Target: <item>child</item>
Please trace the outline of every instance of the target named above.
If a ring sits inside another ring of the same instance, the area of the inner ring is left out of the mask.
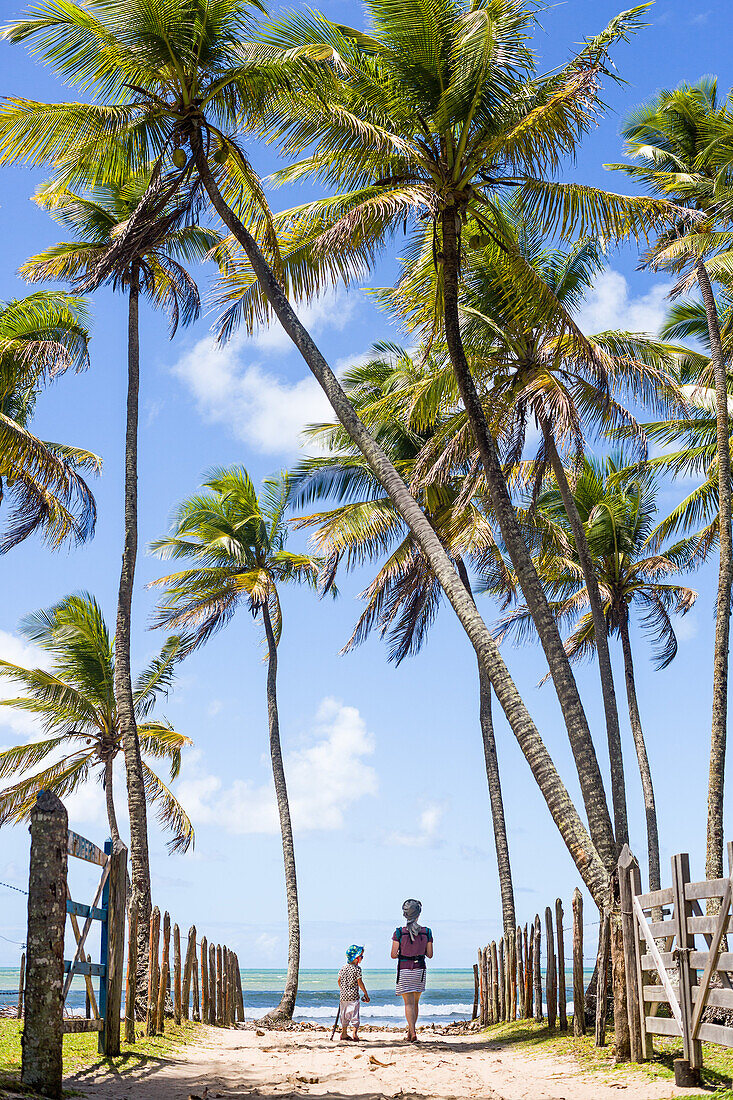
[[[360,1020],[360,990],[363,994],[364,1003],[369,1003],[370,999],[363,982],[360,965],[364,954],[364,947],[357,945],[353,945],[348,948],[346,954],[347,964],[341,968],[338,977],[338,983],[340,991],[341,1030],[340,1040],[345,1041],[358,1041],[358,1031]],[[348,1028],[351,1024],[354,1029],[353,1040],[348,1033]]]

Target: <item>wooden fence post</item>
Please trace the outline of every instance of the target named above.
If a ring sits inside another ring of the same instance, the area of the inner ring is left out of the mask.
[[[26,953],[22,951],[20,965],[19,982],[17,1012],[17,1018],[21,1019],[23,1015],[24,994]]]
[[[639,1063],[643,1061],[643,1057],[640,1024],[640,992],[637,982],[636,934],[633,910],[632,869],[636,861],[626,843],[622,849],[618,863],[619,892],[620,898],[627,1009],[630,1043],[630,1056],[632,1061]]]
[[[546,954],[547,958],[546,969],[546,989],[548,1026],[551,1030],[555,1028],[557,1012],[557,975],[552,913],[551,907],[547,906],[545,912],[546,940]]]
[[[573,1033],[576,1037],[585,1034],[584,976],[583,971],[583,899],[580,890],[576,887],[573,894],[572,906],[573,912],[573,997],[574,1001],[573,1024]]]
[[[498,959],[498,972],[497,976],[499,1011],[499,1020],[503,1022],[506,1018],[505,978],[505,953],[504,938],[502,937],[499,942],[497,955]]]
[[[597,983],[595,1029],[595,1047],[605,1047],[608,985],[608,971],[610,956],[610,914],[607,908],[604,908],[600,924],[599,943],[597,961]]]
[[[557,941],[558,973],[558,1004],[559,1026],[560,1031],[568,1031],[565,968],[564,928],[563,923],[564,913],[561,899],[557,897],[555,905],[555,922]]]
[[[522,928],[520,925],[516,931],[516,991],[517,1007],[520,1014],[524,1020],[524,940],[522,936]]]
[[[159,984],[156,1015],[156,1034],[164,1034],[164,1029],[166,998],[168,993],[170,974],[170,950],[171,924],[169,912],[165,910],[163,922],[163,942],[161,954],[161,975]]]
[[[104,1032],[99,1034],[99,1052],[108,1056],[117,1056],[120,1052],[121,999],[124,970],[124,951],[127,897],[127,848],[120,843],[111,853],[108,883],[108,932],[106,966],[106,1000]]]
[[[526,963],[524,971],[524,979],[527,990],[527,1020],[532,1020],[535,1013],[535,929],[534,925],[524,925],[524,939],[527,955]]]
[[[149,963],[148,970],[148,996],[146,1030],[146,1035],[151,1036],[155,1034],[159,977],[159,963],[158,958],[160,927],[160,912],[158,906],[154,906],[150,920]]]
[[[196,968],[194,963],[196,948],[196,929],[194,925],[189,929],[183,978],[182,991],[182,1003],[181,1007],[183,1019],[188,1020],[190,1008],[190,997],[191,985],[193,974]]]
[[[475,962],[473,965],[474,979],[474,997],[472,1015],[472,1020],[477,1019],[479,998],[479,973],[478,966]]]
[[[224,1022],[224,985],[223,962],[223,954],[221,945],[217,944],[216,953],[216,973],[217,991],[216,1014],[216,1021],[219,1026],[223,1026]]]
[[[201,942],[201,1004],[202,1022],[208,1025],[210,1021],[209,1004],[208,954],[208,944],[207,939],[204,935]]]
[[[38,794],[30,816],[31,851],[30,855],[27,932],[26,936],[27,954],[24,1025],[21,1039],[22,1051],[21,1082],[27,1088],[52,1098],[60,1098],[62,1094],[62,1078],[64,939],[66,912],[68,821],[66,809],[55,794],[42,789]]]
[[[137,961],[137,945],[138,908],[134,898],[129,907],[128,922],[129,927],[128,934],[128,951],[127,974],[125,1004],[125,1039],[128,1044],[134,1044],[136,1040],[135,1033],[135,1004]]]
[[[484,1015],[484,1026],[488,1026],[490,1021],[491,1003],[491,995],[490,978],[491,962],[490,945],[486,945],[483,951],[484,1000],[485,998]]]
[[[199,992],[198,962],[197,946],[194,940],[193,953],[193,965],[192,969],[193,983],[193,998],[192,1019],[197,1022],[201,1021],[200,1001]]]
[[[209,1023],[215,1025],[217,1021],[217,992],[216,969],[216,947],[212,942],[209,946]]]
[[[238,1018],[243,1024],[245,1021],[245,1016],[243,992],[241,973],[240,964],[239,966],[238,957],[235,953],[235,971],[237,991],[238,1001]]]
[[[534,981],[535,1013],[534,1018],[536,1022],[542,1022],[544,1018],[542,990],[541,975],[541,924],[539,914],[536,914],[534,924]]]
[[[174,978],[173,982],[174,1018],[174,1023],[180,1026],[182,1015],[181,953],[180,928],[176,922],[173,931],[174,955]]]
[[[491,946],[491,973],[492,979],[491,983],[492,1001],[491,1015],[493,1024],[499,1022],[500,1017],[499,1012],[499,994],[498,971],[498,954],[496,941],[492,941]]]
[[[511,973],[510,996],[510,1018],[512,1021],[516,1020],[517,1012],[517,932],[515,928],[510,934]]]
[[[693,986],[697,985],[696,971],[691,968],[689,954],[695,947],[694,934],[688,933],[688,917],[692,916],[692,908],[685,894],[685,886],[690,882],[689,855],[685,853],[672,856],[672,886],[674,898],[674,916],[676,927],[677,949],[677,962],[679,978],[679,1000],[683,1026],[683,1059],[674,1059],[675,1081],[687,1087],[700,1084],[700,1072],[702,1065],[702,1047],[699,1039],[692,1039],[692,1020],[694,1011]]]

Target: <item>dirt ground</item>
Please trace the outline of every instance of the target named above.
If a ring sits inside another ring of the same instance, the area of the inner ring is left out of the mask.
[[[251,1030],[222,1030],[206,1028],[201,1042],[184,1047],[175,1058],[140,1060],[131,1055],[123,1071],[84,1070],[66,1079],[65,1086],[86,1096],[122,1100],[188,1100],[189,1096],[201,1097],[208,1086],[208,1100],[260,1097],[264,1100],[284,1100],[307,1097],[311,1100],[459,1100],[476,1097],[492,1100],[659,1100],[681,1094],[672,1084],[646,1081],[636,1074],[605,1076],[583,1073],[573,1059],[503,1046],[480,1035],[441,1035],[422,1031],[419,1044],[406,1044],[398,1031],[368,1032],[360,1044],[330,1041],[328,1031],[270,1031],[261,1036]]]

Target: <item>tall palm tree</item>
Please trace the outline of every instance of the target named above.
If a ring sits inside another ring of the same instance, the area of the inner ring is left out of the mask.
[[[304,460],[290,473],[293,508],[326,499],[337,506],[295,519],[295,526],[314,530],[316,545],[328,562],[327,581],[331,583],[341,560],[349,567],[379,561],[383,564],[363,594],[367,604],[343,652],[361,643],[374,628],[389,642],[389,659],[397,664],[421,649],[440,604],[442,593],[430,566],[357,448],[339,424],[312,425],[307,434],[329,451],[325,455]],[[476,564],[485,575],[490,563],[502,564],[488,519],[474,500],[461,501],[462,478],[422,480],[414,476],[420,453],[450,406],[439,405],[428,412],[430,385],[445,396],[445,368],[427,355],[420,362],[395,345],[379,344],[372,349],[372,359],[347,371],[341,380],[348,397],[407,480],[450,555],[469,593],[471,586],[467,565]],[[491,684],[479,665],[479,709],[505,932],[514,932],[516,921],[510,857],[492,715]]]
[[[100,607],[91,595],[83,593],[63,598],[57,605],[26,617],[19,626],[21,635],[51,656],[51,669],[25,668],[0,659],[0,676],[23,688],[25,695],[2,700],[2,704],[37,717],[46,737],[0,752],[0,780],[21,772],[19,780],[0,791],[0,824],[28,820],[38,791],[47,788],[63,798],[81,787],[97,769],[105,792],[107,815],[113,843],[119,843],[120,838],[113,793],[113,763],[123,744],[114,692],[114,640],[110,638]],[[169,760],[171,780],[179,775],[182,749],[193,744],[189,738],[175,731],[165,719],[150,717],[159,698],[166,695],[172,683],[182,643],[179,637],[171,637],[135,682],[134,699],[142,751],[150,760]],[[143,765],[148,802],[157,805],[160,824],[174,834],[168,846],[175,851],[186,851],[194,842],[194,829],[179,801],[145,761]],[[41,770],[28,774],[40,764]]]
[[[690,554],[684,543],[655,546],[657,482],[654,474],[638,475],[623,469],[618,459],[612,456],[596,462],[585,457],[572,491],[577,510],[583,524],[598,583],[608,632],[619,638],[623,656],[629,718],[637,756],[645,808],[650,890],[660,890],[659,834],[653,782],[638,704],[630,634],[631,613],[635,610],[653,648],[656,668],[665,668],[677,654],[677,643],[672,615],[686,614],[698,596],[694,590],[667,580],[688,568]],[[541,493],[532,514],[541,540],[540,569],[559,622],[572,626],[565,643],[570,659],[583,659],[596,648],[595,620],[589,612],[588,590],[575,541],[575,532],[568,519],[563,495],[554,484]],[[520,609],[503,619],[502,629],[518,629],[527,624],[526,611]]]
[[[3,508],[4,529],[0,533],[0,555],[38,530],[54,550],[68,539],[80,542],[92,537],[96,516],[94,497],[78,471],[100,472],[101,464],[97,456],[81,448],[40,440],[29,429],[38,396],[45,385],[68,369],[81,370],[88,366],[87,310],[83,299],[60,292],[42,291],[21,299],[0,304],[0,504]]]
[[[138,987],[141,996],[147,984],[149,922],[152,905],[148,846],[145,774],[136,727],[134,695],[130,664],[132,602],[138,538],[138,431],[140,362],[139,301],[141,295],[168,312],[172,336],[180,322],[187,324],[198,316],[201,307],[197,286],[182,264],[201,261],[218,241],[216,233],[188,224],[184,206],[171,200],[160,210],[154,226],[139,247],[133,247],[126,261],[114,266],[104,279],[128,298],[126,433],[125,437],[124,542],[118,596],[116,629],[115,692],[125,760],[131,836],[131,903],[138,907],[139,968]],[[147,167],[136,173],[129,173],[119,182],[105,182],[82,194],[52,183],[40,187],[34,200],[75,236],[73,240],[58,243],[27,260],[20,272],[31,281],[54,279],[101,282],[96,273],[118,235],[123,233],[149,187],[153,169]]]
[[[289,488],[287,477],[265,480],[259,496],[245,469],[234,467],[211,471],[204,483],[203,491],[178,505],[170,536],[155,540],[151,548],[162,557],[190,561],[190,567],[152,583],[164,587],[156,623],[190,630],[189,649],[202,644],[215,632],[225,626],[240,607],[245,606],[254,617],[261,617],[267,648],[267,699],[270,752],[282,841],[289,930],[288,965],[285,986],[280,1003],[269,1016],[273,1021],[292,1018],[298,987],[300,932],[296,867],[292,826],[281,747],[277,695],[278,644],[283,624],[278,586],[292,582],[316,586],[321,562],[312,556],[293,553],[286,549]]]
[[[176,186],[191,180],[194,167],[218,216],[243,248],[268,305],[297,346],[353,441],[357,444],[422,549],[474,647],[542,793],[552,817],[587,887],[601,905],[614,855],[612,832],[597,766],[597,789],[585,791],[599,848],[588,834],[488,629],[436,535],[396,469],[357,416],[336,377],[288,301],[288,291],[304,296],[322,286],[322,274],[294,243],[288,256],[280,252],[257,179],[242,148],[247,129],[268,110],[281,111],[277,93],[292,92],[301,100],[307,86],[338,80],[333,61],[310,61],[252,46],[250,33],[252,6],[244,0],[184,0],[173,9],[163,0],[91,0],[83,6],[70,0],[48,0],[42,9],[10,24],[3,33],[10,41],[31,43],[31,50],[67,80],[95,96],[95,103],[46,104],[15,97],[0,108],[0,163],[51,164],[66,181],[123,174],[157,157],[158,175],[94,278],[127,259],[129,244],[137,246]],[[332,275],[363,268],[363,255],[347,251],[347,260],[333,259]],[[488,18],[481,34],[485,43],[492,42],[493,22]],[[177,173],[167,172],[168,156],[174,157]],[[180,168],[188,145],[194,155]],[[585,112],[588,96],[580,95]]]
[[[724,779],[727,732],[728,678],[731,595],[733,591],[733,542],[727,369],[729,361],[724,352],[713,282],[720,272],[729,280],[733,265],[733,252],[730,247],[730,185],[728,179],[731,146],[733,142],[732,98],[718,99],[716,79],[707,76],[696,84],[658,93],[651,101],[635,109],[622,130],[630,163],[608,165],[625,173],[677,209],[677,215],[671,227],[659,235],[646,253],[645,262],[653,268],[673,270],[681,276],[676,292],[697,284],[705,311],[715,396],[719,519],[718,523],[719,565],[713,673],[713,695],[708,800],[706,874],[708,878],[723,877],[723,831]]]

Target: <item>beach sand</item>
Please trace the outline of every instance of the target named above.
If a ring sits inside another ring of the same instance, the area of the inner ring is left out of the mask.
[[[86,1096],[122,1100],[187,1100],[190,1093],[200,1097],[208,1085],[208,1100],[218,1097],[235,1100],[251,1097],[274,1100],[357,1098],[361,1100],[460,1100],[479,1097],[491,1100],[655,1100],[682,1094],[692,1095],[695,1090],[677,1090],[672,1084],[646,1081],[637,1073],[605,1075],[584,1073],[573,1059],[514,1049],[479,1035],[435,1034],[425,1030],[418,1045],[405,1044],[399,1031],[375,1031],[367,1033],[362,1044],[329,1041],[330,1031],[268,1031],[262,1036],[251,1030],[205,1028],[201,1042],[184,1048],[174,1057],[139,1064],[133,1055],[123,1073],[96,1070],[80,1072],[65,1079],[65,1086]]]

